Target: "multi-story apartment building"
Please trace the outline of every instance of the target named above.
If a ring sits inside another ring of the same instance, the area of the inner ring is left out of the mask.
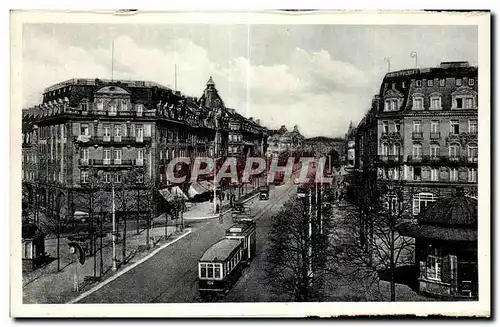
[[[379,94],[374,102],[370,111],[357,128],[356,144],[357,152],[356,169],[366,172],[370,171],[373,179],[403,180],[413,199],[413,214],[417,214],[430,202],[449,194],[457,186],[463,187],[469,196],[477,196],[478,130],[477,110],[478,102],[477,67],[472,67],[466,62],[442,62],[439,67],[434,68],[403,70],[386,74],[382,83]]]
[[[105,183],[124,183],[133,170],[137,184],[149,180],[161,187],[169,185],[166,168],[171,159],[177,157],[214,156],[219,157],[228,155],[228,135],[233,132],[228,123],[236,114],[226,109],[211,77],[200,99],[185,96],[168,88],[152,82],[73,79],[51,86],[44,91],[42,104],[23,110],[23,184],[29,197],[39,196],[42,208],[57,192],[64,192],[66,200],[73,203],[78,194],[96,180]],[[246,144],[248,153],[262,151],[266,141],[265,128],[238,114],[238,118],[241,122],[238,131],[245,134],[252,144]]]
[[[294,126],[292,131],[288,131],[285,125],[283,125],[277,130],[273,131],[269,137],[268,143],[269,143],[267,154],[268,157],[275,157],[284,152],[292,152],[301,148],[305,138],[300,132],[297,125]]]

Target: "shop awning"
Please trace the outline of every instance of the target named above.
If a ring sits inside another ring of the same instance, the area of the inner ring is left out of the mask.
[[[195,197],[195,196],[214,191],[213,190],[213,184],[210,182],[205,180],[205,181],[194,182],[189,186],[188,191],[188,196],[191,198]]]
[[[164,197],[166,201],[170,202],[171,201],[176,197],[182,197],[186,200],[188,200],[188,197],[182,191],[178,186],[173,186],[175,187],[167,188],[159,190],[160,194]]]

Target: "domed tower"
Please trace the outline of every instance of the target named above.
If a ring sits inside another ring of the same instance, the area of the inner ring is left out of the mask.
[[[215,83],[213,80],[212,76],[210,76],[203,94],[200,99],[208,109],[219,109],[224,107],[223,101],[222,100],[218,93],[217,89],[215,87]]]

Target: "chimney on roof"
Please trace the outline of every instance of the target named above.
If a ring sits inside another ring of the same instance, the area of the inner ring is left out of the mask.
[[[251,121],[253,121],[253,117],[251,117],[247,118]]]
[[[259,126],[260,124],[260,119],[256,119],[255,121]]]

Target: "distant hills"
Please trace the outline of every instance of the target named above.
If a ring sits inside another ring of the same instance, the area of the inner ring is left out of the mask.
[[[306,143],[322,143],[337,142],[341,142],[345,141],[345,139],[338,137],[335,138],[323,136],[316,136],[318,137],[307,138],[303,141]]]

